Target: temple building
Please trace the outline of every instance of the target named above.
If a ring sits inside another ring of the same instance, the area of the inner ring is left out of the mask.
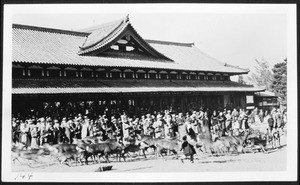
[[[278,100],[278,96],[275,95],[275,93],[268,91],[264,91],[266,92],[257,92],[254,94],[254,98],[255,106],[256,107],[259,109],[267,110],[270,111],[274,108],[279,108],[280,106],[280,104]]]
[[[123,19],[79,31],[72,31],[15,24],[12,25],[12,111],[14,115],[28,115],[32,112],[37,116],[53,114],[49,109],[63,109],[64,115],[55,116],[69,116],[76,113],[92,113],[102,114],[105,110],[109,115],[125,111],[132,116],[170,109],[175,112],[184,112],[192,110],[199,110],[200,107],[213,109],[234,108],[246,108],[254,105],[253,98],[255,92],[265,91],[250,85],[246,85],[231,81],[230,76],[246,74],[250,71],[223,63],[204,53],[192,43],[180,43],[155,40],[148,40],[141,37],[131,24],[128,16]]]

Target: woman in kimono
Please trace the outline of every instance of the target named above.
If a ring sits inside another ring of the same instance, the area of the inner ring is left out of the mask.
[[[32,128],[31,135],[32,139],[31,137],[31,148],[33,149],[37,149],[39,147],[38,142],[38,138],[40,131],[39,133],[38,126],[34,125]]]
[[[21,138],[21,142],[25,144],[27,143],[27,137],[29,129],[27,123],[26,124],[23,120],[20,125]]]

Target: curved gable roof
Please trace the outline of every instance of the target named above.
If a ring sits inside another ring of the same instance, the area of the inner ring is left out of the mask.
[[[144,49],[152,56],[156,58],[159,58],[172,61],[170,59],[156,50],[147,43],[135,30],[132,26],[129,21],[129,17],[128,15],[123,19],[119,20],[108,23],[89,29],[85,30],[91,34],[89,35],[88,35],[85,41],[80,49],[82,49],[77,53],[80,55],[93,55],[98,54],[106,50],[124,36],[129,35],[135,39],[141,46]]]

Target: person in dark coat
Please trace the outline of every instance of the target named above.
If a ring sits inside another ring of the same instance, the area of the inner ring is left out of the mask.
[[[218,130],[218,117],[217,112],[218,111],[214,110],[212,115],[211,118],[211,127],[213,128],[211,128],[215,134]]]
[[[76,139],[81,139],[81,128],[82,130],[80,123],[77,121],[75,121],[75,127],[73,132],[75,140]]]
[[[224,136],[225,136],[226,128],[225,121],[226,119],[223,113],[224,112],[220,112],[218,118],[218,122],[221,128],[221,133],[222,131],[221,135]]]
[[[182,143],[180,151],[184,151],[183,152],[184,155],[180,158],[182,163],[183,163],[183,159],[185,159],[189,156],[190,156],[190,160],[193,164],[194,160],[194,154],[196,154],[195,147],[194,149],[193,145],[189,144],[187,141],[187,137],[185,136],[182,138],[183,142],[184,143]]]
[[[12,140],[15,144],[16,143],[20,141],[19,139],[20,131],[20,127],[19,120],[15,120],[17,121],[13,121],[12,126]]]
[[[63,139],[63,133],[62,128],[61,128],[59,123],[58,120],[55,119],[54,121],[53,132],[53,144],[58,144],[62,143]]]

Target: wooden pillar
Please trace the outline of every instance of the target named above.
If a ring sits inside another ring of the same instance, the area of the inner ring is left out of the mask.
[[[181,105],[181,111],[183,114],[184,110],[184,97],[182,93],[180,97]]]
[[[138,99],[135,95],[134,102],[134,110],[136,116],[138,112],[137,113],[138,101]]]
[[[159,111],[163,110],[162,109],[162,97],[159,97]]]

